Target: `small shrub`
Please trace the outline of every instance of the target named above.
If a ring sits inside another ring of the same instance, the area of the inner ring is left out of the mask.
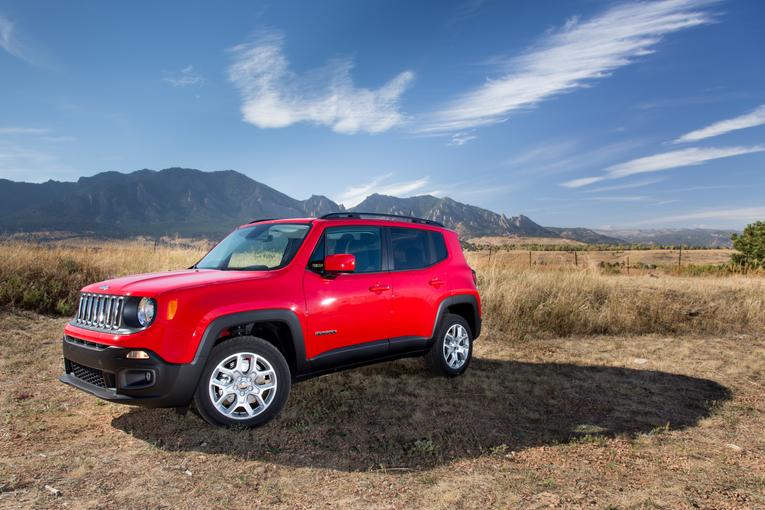
[[[421,439],[414,441],[410,449],[410,452],[428,456],[435,455],[440,450],[439,445],[430,439]]]

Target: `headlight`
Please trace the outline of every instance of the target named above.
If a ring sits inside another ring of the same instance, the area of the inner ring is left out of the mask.
[[[155,316],[156,310],[156,304],[154,300],[149,298],[144,297],[140,301],[138,305],[137,312],[137,317],[139,324],[143,327],[148,326],[153,320]]]

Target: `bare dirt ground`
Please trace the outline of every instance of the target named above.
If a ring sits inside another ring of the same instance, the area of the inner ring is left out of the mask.
[[[512,341],[488,329],[476,344],[475,358],[465,377],[449,380],[429,377],[417,360],[405,360],[327,376],[296,385],[283,415],[268,426],[255,431],[213,429],[192,413],[182,417],[171,410],[146,410],[105,403],[56,382],[62,368],[59,339],[65,320],[21,312],[0,311],[0,508],[230,508],[234,507],[473,508],[765,508],[765,337],[740,336],[727,338],[599,337]]]

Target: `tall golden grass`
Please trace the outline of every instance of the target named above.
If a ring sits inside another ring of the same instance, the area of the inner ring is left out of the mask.
[[[605,334],[627,335],[632,334],[762,334],[765,330],[765,278],[734,275],[718,278],[690,277],[646,274],[629,276],[604,274],[593,268],[576,270],[564,269],[538,271],[503,265],[500,261],[467,256],[479,274],[479,284],[486,317],[495,328],[518,337]]]
[[[158,244],[142,241],[121,241],[92,244],[65,245],[52,243],[40,244],[24,242],[12,242],[0,243],[0,306],[12,306],[49,314],[68,315],[73,313],[80,289],[87,284],[118,276],[182,268],[190,266],[206,252],[206,244],[192,245]]]
[[[477,270],[486,319],[492,327],[516,337],[606,334],[762,334],[765,330],[765,278],[736,275],[714,278],[640,274],[631,276],[604,274],[594,267],[576,268],[569,266],[529,268],[496,257],[489,261],[485,254],[467,253],[469,262]],[[80,288],[87,284],[116,276],[188,267],[201,257],[208,248],[206,243],[156,243],[141,241],[114,241],[72,245],[13,242],[0,243],[0,306],[18,307],[48,314],[69,315],[73,313]]]

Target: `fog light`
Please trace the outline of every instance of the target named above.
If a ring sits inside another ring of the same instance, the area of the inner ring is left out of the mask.
[[[150,358],[149,354],[144,351],[140,350],[132,350],[127,353],[126,357],[129,359],[148,359]]]

